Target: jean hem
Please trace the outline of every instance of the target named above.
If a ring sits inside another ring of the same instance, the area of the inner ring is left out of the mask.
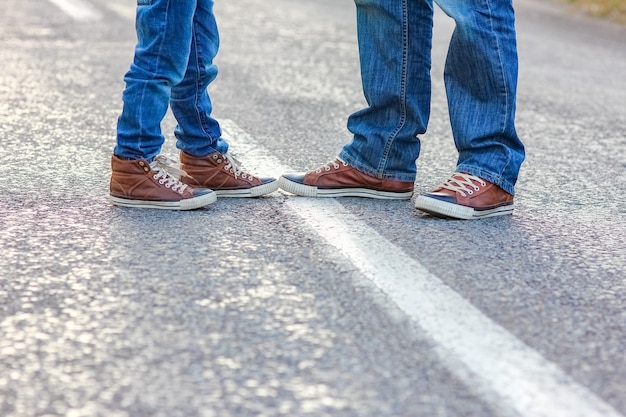
[[[361,172],[370,176],[380,179],[396,181],[409,182],[414,182],[416,177],[415,173],[386,172],[381,173],[380,171],[373,169],[369,166],[365,165],[354,158],[344,151],[339,153],[339,158],[346,162],[351,166]]]
[[[203,152],[199,152],[183,149],[179,147],[177,147],[178,150],[186,153],[194,157],[199,158],[205,157],[209,155],[214,153],[219,152],[223,154],[227,153],[227,149],[226,151],[221,151],[212,147],[211,147],[209,151],[207,153],[206,147]]]

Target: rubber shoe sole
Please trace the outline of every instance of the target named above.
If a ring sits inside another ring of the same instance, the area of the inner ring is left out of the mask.
[[[274,180],[254,187],[249,188],[233,189],[226,189],[218,190],[214,189],[214,193],[219,197],[228,197],[232,198],[245,197],[257,197],[272,193],[278,190],[279,186],[278,181]]]
[[[169,210],[191,210],[201,208],[213,203],[217,200],[217,196],[215,192],[209,193],[195,197],[172,202],[162,201],[136,200],[109,196],[111,203],[118,206],[134,208],[145,208]]]
[[[514,207],[513,203],[489,209],[479,210],[474,208],[446,202],[423,195],[417,197],[415,201],[415,207],[420,210],[437,217],[467,220],[473,220],[497,216],[510,215],[513,213]]]
[[[278,181],[278,184],[281,189],[293,194],[306,197],[359,197],[379,199],[388,199],[403,200],[410,199],[412,195],[412,191],[408,192],[394,192],[382,191],[365,188],[319,188],[315,186],[310,186],[295,182],[281,176]]]

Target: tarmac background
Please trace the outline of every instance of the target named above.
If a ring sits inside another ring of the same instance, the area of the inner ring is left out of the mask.
[[[90,22],[76,22],[45,0],[8,0],[0,20],[0,144],[0,346],[0,417],[50,416],[509,416],[511,411],[481,396],[444,365],[430,341],[385,295],[363,279],[359,270],[307,227],[285,203],[292,197],[280,193],[254,200],[221,199],[207,209],[184,213],[120,209],[109,204],[106,197],[116,120],[121,108],[122,77],[131,60],[134,36],[132,21],[114,10],[129,10],[124,1],[91,0],[103,18]],[[626,28],[566,13],[567,9],[533,0],[521,0],[517,3],[520,67],[517,127],[529,151],[517,188],[515,216],[472,222],[440,221],[417,213],[411,203],[344,199],[339,202],[357,218],[415,259],[484,313],[622,413],[626,413],[626,275],[626,175]],[[218,78],[211,88],[216,117],[232,120],[286,166],[303,171],[332,159],[349,136],[345,129],[346,116],[364,105],[359,81],[353,3],[348,1],[239,0],[215,5],[222,38]],[[434,46],[432,117],[418,164],[417,193],[429,190],[452,172],[456,158],[449,128],[441,75],[452,23],[438,13]],[[175,157],[171,116],[163,123],[167,138],[164,154]]]

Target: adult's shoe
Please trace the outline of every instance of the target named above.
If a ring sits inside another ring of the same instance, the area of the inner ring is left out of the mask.
[[[279,179],[279,187],[293,194],[310,197],[362,197],[378,199],[411,199],[414,187],[414,182],[408,182],[376,178],[361,172],[339,158],[336,159],[320,167],[306,173],[282,175]]]
[[[453,174],[441,185],[432,191],[416,198],[415,205],[417,209],[437,217],[470,220],[512,214],[514,207],[513,203],[514,197],[498,186],[479,177],[465,173],[459,172]]]

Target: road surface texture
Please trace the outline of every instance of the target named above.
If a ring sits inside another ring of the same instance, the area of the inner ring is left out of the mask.
[[[438,220],[418,213],[411,203],[351,198],[319,201],[276,193],[260,199],[221,199],[208,208],[190,212],[145,211],[113,207],[107,200],[110,161],[123,84],[135,41],[132,0],[4,0],[0,23],[0,250],[0,417],[239,417],[254,416],[491,417],[618,417],[626,412],[626,28],[590,19],[541,0],[517,0],[520,70],[517,128],[529,151],[517,189],[515,215],[470,222]],[[255,172],[275,175],[312,168],[333,158],[350,136],[345,128],[347,115],[364,106],[359,77],[353,3],[347,0],[217,0],[216,11],[221,31],[220,75],[210,90],[234,155]],[[434,40],[432,117],[418,164],[417,193],[428,191],[453,171],[456,157],[449,128],[442,77],[446,48],[454,24],[437,10]],[[176,158],[170,114],[163,123],[167,138],[164,154]]]

